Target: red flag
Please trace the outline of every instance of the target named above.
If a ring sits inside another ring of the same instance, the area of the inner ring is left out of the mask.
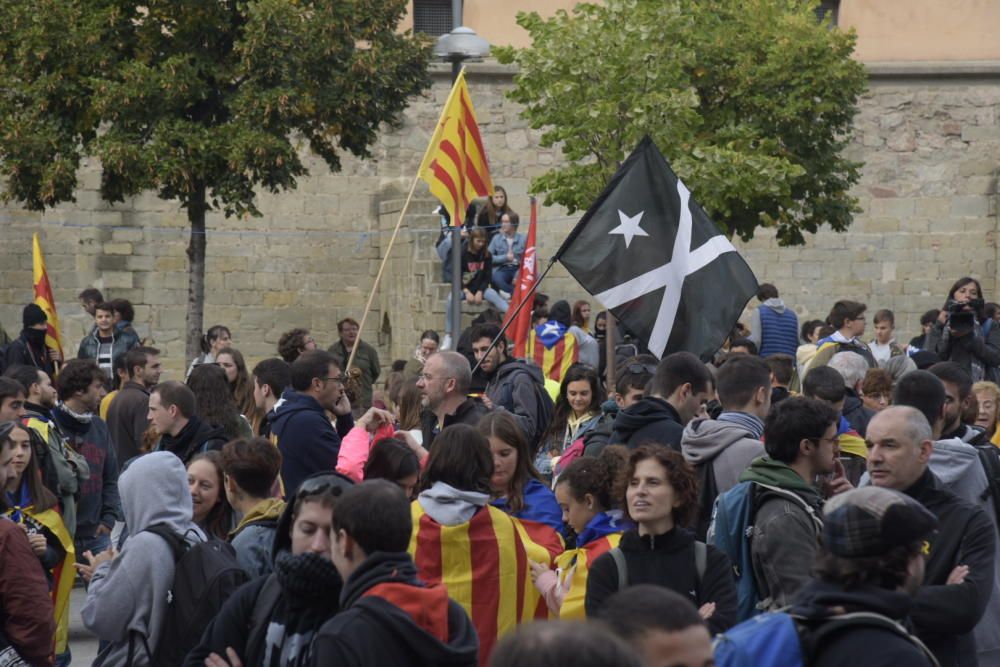
[[[519,311],[516,318],[507,330],[507,337],[514,342],[514,357],[519,358],[524,358],[532,317],[534,294],[531,290],[537,279],[536,244],[537,210],[536,199],[531,197],[530,221],[526,247],[518,275],[518,281],[511,299],[508,319],[517,310],[517,305],[528,295],[524,306]]]

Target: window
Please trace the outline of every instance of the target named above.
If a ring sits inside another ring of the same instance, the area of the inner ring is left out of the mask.
[[[451,0],[413,0],[413,8],[414,32],[424,33],[433,36],[438,36],[450,33],[453,27]]]
[[[840,0],[822,0],[815,10],[817,20],[819,21],[828,16],[832,25],[838,25],[838,19]]]

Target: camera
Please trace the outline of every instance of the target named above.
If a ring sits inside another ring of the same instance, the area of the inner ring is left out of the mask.
[[[962,336],[971,333],[977,324],[976,313],[982,310],[984,306],[984,300],[980,299],[972,299],[967,302],[961,302],[950,300],[947,302],[945,307],[948,313],[947,325],[953,335]]]

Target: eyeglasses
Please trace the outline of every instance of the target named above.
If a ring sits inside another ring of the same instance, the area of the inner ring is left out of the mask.
[[[812,437],[807,439],[812,441],[819,445],[824,441],[828,441],[836,447],[839,443],[839,436],[835,436],[831,438],[819,437]]]
[[[340,376],[322,378],[324,382],[329,382],[331,381],[341,385],[345,384],[347,380],[347,376],[343,375],[338,375]]]
[[[417,379],[425,382],[425,383],[435,379],[451,379],[447,376],[440,376],[436,378],[426,373],[421,373],[417,375]]]

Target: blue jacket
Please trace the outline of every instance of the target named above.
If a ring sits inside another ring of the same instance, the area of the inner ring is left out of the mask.
[[[760,357],[765,358],[780,353],[787,354],[795,358],[799,342],[799,334],[798,321],[796,314],[785,306],[781,299],[767,299],[754,313],[757,318],[752,318],[751,329],[752,333],[751,338],[758,345]]]
[[[323,409],[313,397],[288,389],[283,393],[280,401],[275,405],[270,422],[272,436],[282,455],[281,478],[286,497],[292,497],[304,478],[317,472],[334,470],[337,463],[341,439],[355,424],[350,413],[337,418],[336,430],[327,418]]]
[[[546,485],[533,478],[526,483],[524,490],[524,506],[522,510],[511,514],[507,499],[503,498],[495,500],[491,504],[517,518],[543,523],[550,526],[560,533],[564,531],[562,513],[554,494]]]
[[[493,269],[510,264],[511,265],[519,266],[524,254],[526,247],[526,238],[524,234],[520,233],[515,233],[512,248],[515,257],[514,262],[507,262],[507,243],[503,234],[498,232],[491,240],[488,248],[492,257]]]

